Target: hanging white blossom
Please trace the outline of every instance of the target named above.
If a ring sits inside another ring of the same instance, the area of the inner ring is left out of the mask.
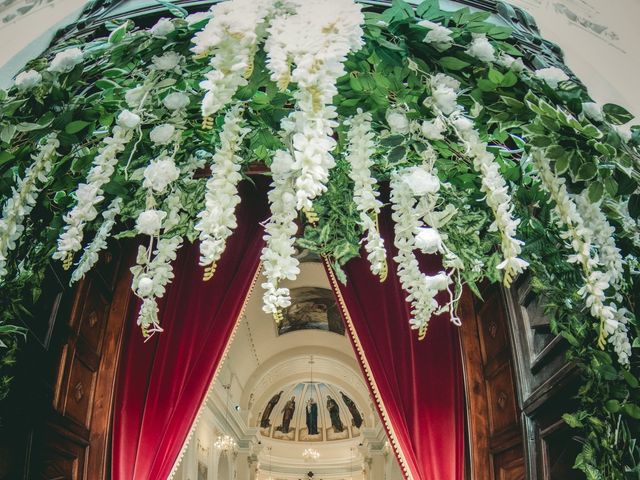
[[[69,261],[73,254],[81,249],[84,229],[87,222],[94,220],[98,214],[96,207],[104,199],[102,187],[109,182],[114,171],[118,160],[117,156],[121,153],[132,138],[133,130],[117,124],[112,130],[112,136],[104,138],[98,154],[94,159],[92,167],[87,176],[86,183],[80,183],[75,191],[76,204],[63,218],[65,224],[64,229],[58,240],[57,250],[53,255],[53,259],[64,260],[70,267]],[[122,125],[133,124],[132,119],[125,115],[126,122],[122,121]]]
[[[71,276],[70,285],[83,278],[93,267],[99,259],[99,253],[107,248],[107,241],[116,222],[116,218],[119,214],[123,203],[121,198],[116,198],[111,203],[107,209],[101,214],[104,220],[90,244],[86,247],[74,271]]]
[[[183,61],[184,57],[176,52],[172,51],[166,51],[163,55],[159,56],[153,56],[152,60],[154,68],[161,71],[169,71],[173,70],[178,71],[180,70],[179,65]]]
[[[384,242],[378,230],[376,219],[380,212],[382,204],[378,199],[378,192],[376,188],[377,181],[372,175],[371,168],[374,164],[372,157],[375,152],[375,135],[371,126],[372,117],[370,113],[364,113],[359,109],[357,114],[344,123],[349,126],[347,158],[351,167],[349,174],[354,183],[354,201],[359,212],[360,222],[365,235],[363,241],[372,273],[376,275],[383,274],[387,266]]]
[[[333,130],[337,125],[335,108],[331,104],[337,92],[336,83],[338,78],[345,74],[344,63],[348,54],[361,48],[363,32],[361,26],[364,21],[360,6],[351,1],[332,0],[322,3],[302,2],[296,6],[294,13],[277,17],[272,21],[264,48],[267,53],[267,64],[272,79],[282,87],[290,80],[299,87],[293,94],[298,110],[290,117],[288,131],[292,134],[296,204],[298,209],[311,209],[313,199],[325,191],[330,169],[336,164],[331,153],[336,144],[332,136]]]
[[[189,105],[190,101],[189,96],[182,92],[172,92],[164,98],[163,103],[166,108],[172,111],[179,111],[185,108]]]
[[[429,322],[432,316],[443,311],[436,298],[439,291],[448,289],[450,278],[445,271],[440,272],[435,275],[427,275],[421,272],[418,260],[414,253],[417,247],[416,238],[421,236],[420,242],[422,246],[426,246],[424,240],[425,231],[421,219],[422,215],[418,208],[419,202],[415,193],[416,180],[411,176],[418,175],[425,180],[428,176],[432,176],[428,183],[432,185],[438,181],[436,176],[427,171],[422,167],[415,167],[392,173],[391,180],[391,202],[393,211],[392,216],[394,223],[394,244],[399,252],[394,258],[397,265],[397,271],[400,282],[407,295],[406,300],[411,306],[411,316],[410,320],[411,328],[418,330],[420,339],[425,337]],[[440,235],[433,231],[426,234],[432,237]],[[419,175],[417,169],[422,170],[426,175]]]
[[[586,117],[594,121],[599,122],[604,122],[604,116],[602,108],[600,104],[593,102],[583,102],[582,105],[582,111]]]
[[[274,2],[273,0],[231,0],[214,4],[210,9],[212,17],[203,30],[197,33],[192,40],[194,44],[192,51],[198,55],[212,55],[210,63],[212,70],[205,75],[206,79],[199,84],[205,93],[202,103],[202,116],[207,117],[218,111],[230,102],[237,89],[247,84],[247,76],[252,70],[256,49],[266,30],[265,20]]]
[[[410,123],[405,112],[401,109],[391,108],[386,111],[385,117],[390,130],[391,134],[398,135],[407,135],[410,131]]]
[[[618,357],[618,360],[621,365],[625,366],[629,365],[629,361],[632,354],[631,345],[629,339],[628,323],[632,321],[633,315],[630,311],[625,308],[615,308],[615,320],[618,325],[607,332],[609,334],[608,341],[613,347]]]
[[[521,58],[516,58],[501,51],[496,58],[496,63],[501,66],[505,68],[513,70],[515,72],[522,72],[527,68]]]
[[[261,286],[264,290],[263,303],[263,310],[277,317],[282,308],[288,307],[291,303],[289,289],[280,286],[282,279],[295,280],[299,273],[299,262],[295,256],[295,235],[298,229],[296,222],[297,217],[296,202],[291,173],[291,166],[294,160],[288,152],[280,150],[274,156],[271,169],[273,181],[268,196],[271,212],[271,216],[265,226],[265,244],[261,257],[264,275],[266,280]]]
[[[199,232],[200,244],[200,265],[207,267],[216,263],[220,258],[226,247],[227,240],[237,226],[235,211],[240,199],[238,192],[238,184],[243,177],[240,173],[242,158],[238,156],[243,136],[250,130],[243,126],[244,122],[242,117],[244,110],[239,106],[234,106],[226,115],[220,135],[220,145],[212,159],[211,170],[211,177],[207,180],[205,195],[205,207],[198,215],[199,222],[194,227]]]
[[[150,133],[150,139],[154,144],[159,145],[166,145],[172,142],[176,133],[176,129],[174,125],[165,123],[157,126],[152,129]]]
[[[600,333],[598,344],[603,349],[605,345],[605,340],[610,333],[618,328],[619,323],[616,319],[616,310],[615,305],[607,304],[606,292],[610,287],[611,274],[605,271],[598,270],[600,260],[592,252],[593,231],[585,225],[576,205],[567,190],[564,178],[556,176],[551,169],[549,161],[541,150],[535,148],[531,156],[543,189],[549,194],[556,217],[556,222],[559,227],[564,230],[561,236],[575,253],[568,256],[568,262],[575,263],[581,267],[585,284],[578,292],[583,299],[592,316],[600,321]]]
[[[149,165],[145,168],[143,176],[144,176],[143,187],[151,190],[156,193],[164,193],[168,186],[173,182],[179,178],[180,172],[173,158],[167,155],[163,155],[151,161]]]
[[[429,84],[431,89],[431,95],[425,98],[424,105],[431,108],[435,108],[445,115],[449,115],[460,108],[457,102],[458,93],[460,88],[460,83],[452,77],[439,73],[430,78]]]
[[[55,133],[46,137],[38,147],[37,153],[32,156],[33,163],[26,169],[23,177],[18,179],[11,196],[4,203],[0,220],[0,281],[7,275],[6,265],[8,253],[16,248],[16,243],[24,231],[23,221],[29,215],[36,203],[37,197],[44,184],[48,181],[53,159],[57,154],[56,150],[60,144]]]

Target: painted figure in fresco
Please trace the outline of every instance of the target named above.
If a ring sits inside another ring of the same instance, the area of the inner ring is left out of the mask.
[[[327,402],[326,406],[330,416],[332,426],[335,432],[341,432],[344,430],[344,426],[340,418],[339,413],[339,407],[337,403],[331,396],[327,396]]]
[[[308,401],[306,407],[306,423],[309,435],[316,435],[319,433],[317,424],[318,410],[318,406],[314,398],[312,396]]]
[[[358,410],[354,402],[340,390],[340,394],[344,402],[352,416],[352,423],[356,428],[360,428],[363,422],[362,416]]]
[[[295,403],[295,398],[293,395],[290,400],[286,402],[285,406],[282,410],[283,415],[281,427],[277,428],[285,434],[289,433],[290,422],[293,418],[296,406]]]
[[[281,391],[272,397],[266,406],[262,415],[260,422],[260,428],[267,428],[271,425],[270,420],[270,416],[275,406],[279,401],[283,391]]]

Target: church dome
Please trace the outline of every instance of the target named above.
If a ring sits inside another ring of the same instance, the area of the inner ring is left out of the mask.
[[[334,442],[358,437],[365,426],[365,416],[362,410],[345,391],[333,385],[321,382],[303,382],[289,385],[275,392],[264,405],[259,405],[256,423],[261,435],[275,440],[305,442]]]

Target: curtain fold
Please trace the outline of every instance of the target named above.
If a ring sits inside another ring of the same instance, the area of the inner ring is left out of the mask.
[[[341,306],[344,321],[361,366],[401,467],[405,479],[418,480],[463,480],[464,473],[464,392],[458,332],[447,316],[443,315],[432,319],[425,339],[419,342],[416,331],[411,330],[408,322],[410,309],[396,273],[394,238],[390,209],[386,208],[380,215],[380,228],[388,253],[388,278],[382,283],[371,273],[365,251],[361,252],[361,257],[350,260],[345,267],[347,285],[339,284],[329,265],[325,264],[333,289]],[[433,273],[441,270],[440,258],[434,256],[420,258],[422,272]]]
[[[202,279],[202,268],[198,266],[199,249],[197,244],[184,245],[174,265],[175,277],[160,306],[160,319],[164,331],[145,342],[136,323],[136,309],[128,320],[124,349],[119,367],[114,412],[112,443],[112,479],[117,480],[162,480],[167,478],[180,452],[234,332],[235,325],[258,272],[260,254],[263,244],[263,232],[260,223],[269,215],[266,197],[266,179],[256,179],[256,185],[244,180],[239,187],[242,201],[237,209],[238,226],[228,242],[213,278],[205,283]]]

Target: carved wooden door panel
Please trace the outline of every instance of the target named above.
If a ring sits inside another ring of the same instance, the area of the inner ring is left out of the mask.
[[[55,412],[48,421],[45,430],[44,457],[42,477],[48,480],[59,479],[105,479],[108,469],[107,458],[112,399],[115,381],[115,371],[120,350],[122,325],[131,304],[130,277],[127,265],[122,265],[121,256],[107,252],[100,267],[83,281],[76,294],[68,324],[68,339],[62,350],[58,373],[54,389],[53,407]]]
[[[43,282],[42,315],[33,319],[29,334],[30,338],[22,353],[11,398],[3,415],[10,416],[1,429],[0,460],[4,454],[8,459],[5,465],[0,461],[0,479],[95,480],[107,478],[110,422],[116,370],[120,349],[122,326],[132,303],[130,284],[129,262],[133,248],[126,249],[126,255],[122,255],[117,244],[103,253],[99,265],[74,289],[67,288],[68,279],[58,272]]]
[[[488,286],[482,290],[483,302],[466,290],[460,305],[462,322],[461,337],[466,390],[471,476],[472,480],[521,480],[525,478],[525,463],[520,415],[508,320],[500,289],[494,286]]]

